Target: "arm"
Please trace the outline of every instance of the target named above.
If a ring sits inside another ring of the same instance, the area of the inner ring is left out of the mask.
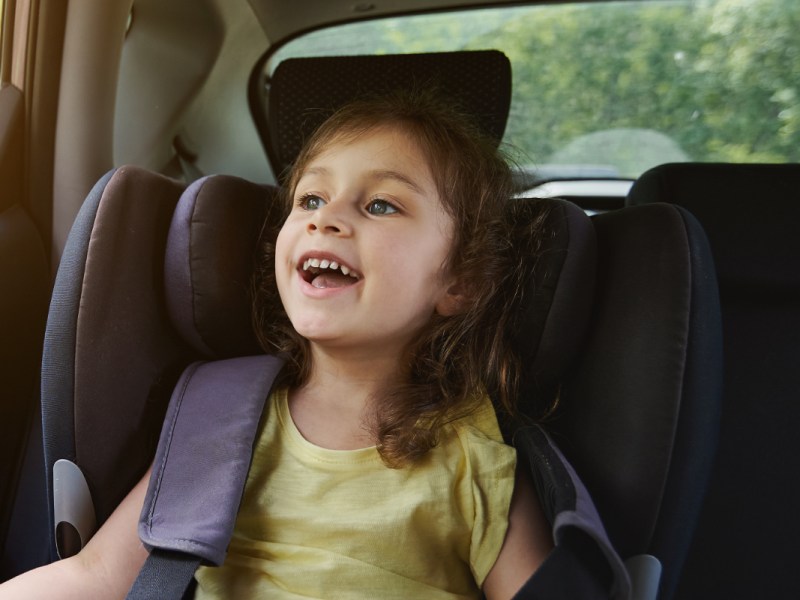
[[[497,559],[484,582],[483,590],[487,600],[504,600],[512,598],[542,563],[553,547],[551,528],[543,513],[535,490],[529,476],[524,470],[518,468],[509,513],[509,522],[506,536]]]
[[[29,598],[98,599],[124,598],[147,557],[147,552],[138,538],[137,525],[150,475],[149,471],[126,497],[80,553],[74,556],[25,573],[0,586],[0,600]]]

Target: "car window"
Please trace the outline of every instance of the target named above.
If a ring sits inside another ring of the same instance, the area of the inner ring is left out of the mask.
[[[0,83],[6,83],[9,79],[8,71],[9,71],[8,65],[9,59],[7,51],[3,49],[6,36],[4,32],[4,17],[6,10],[6,3],[4,0],[0,0]]]
[[[286,57],[400,53],[497,48],[511,59],[513,75],[513,102],[504,141],[517,151],[515,159],[527,167],[536,180],[634,178],[655,164],[674,161],[788,162],[800,160],[800,4],[796,0],[671,0],[602,2],[475,10],[358,22],[317,31],[294,40],[279,49],[266,64],[268,73]]]

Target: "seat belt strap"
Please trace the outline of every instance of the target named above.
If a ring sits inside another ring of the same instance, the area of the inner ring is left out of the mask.
[[[152,550],[127,596],[127,600],[161,600],[170,599],[179,600],[183,598],[201,561],[198,557],[183,553],[163,550],[157,548]]]
[[[192,364],[183,372],[173,392],[165,419],[139,523],[139,537],[154,558],[147,562],[127,598],[150,598],[148,590],[156,590],[159,598],[179,600],[186,588],[184,584],[178,595],[166,596],[167,581],[176,578],[193,564],[220,565],[224,562],[250,465],[256,435],[266,399],[283,364],[282,360],[274,356],[261,355]],[[142,577],[155,582],[155,576],[163,578],[162,584],[141,582]],[[141,590],[142,596],[133,595],[135,590]]]
[[[591,497],[572,467],[541,426],[524,425],[513,433],[514,444],[520,456],[529,467],[532,480],[538,494],[544,514],[551,523],[556,550],[550,560],[545,561],[530,580],[530,586],[524,586],[514,600],[562,598],[594,599],[598,597],[608,597],[618,600],[631,599],[631,583],[628,571],[610,541]],[[574,580],[574,594],[558,592],[558,587],[546,592],[550,583],[559,581],[560,576],[549,573],[561,571],[568,564],[580,565],[581,577]],[[596,595],[597,590],[603,590],[601,596]]]

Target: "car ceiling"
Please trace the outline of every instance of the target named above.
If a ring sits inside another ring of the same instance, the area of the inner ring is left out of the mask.
[[[304,0],[248,0],[268,39],[273,43],[278,42],[304,31],[331,24],[403,13],[422,12],[483,6],[521,3],[499,0],[461,0],[456,2],[445,0]]]

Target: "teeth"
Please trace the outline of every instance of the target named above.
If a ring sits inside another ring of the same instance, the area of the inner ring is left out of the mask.
[[[312,268],[315,269],[323,269],[340,270],[345,275],[349,275],[355,279],[359,279],[358,275],[351,271],[351,269],[344,265],[339,265],[338,262],[326,259],[310,258],[305,260],[301,268],[306,271]]]

